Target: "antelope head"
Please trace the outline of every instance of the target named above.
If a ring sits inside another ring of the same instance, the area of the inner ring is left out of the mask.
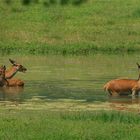
[[[21,72],[25,73],[27,69],[22,65],[11,59],[8,60],[12,63],[12,64],[15,68],[16,66],[16,69],[20,72]]]

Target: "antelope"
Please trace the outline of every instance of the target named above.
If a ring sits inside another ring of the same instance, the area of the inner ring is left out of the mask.
[[[118,95],[125,94],[131,92],[133,97],[134,96],[140,91],[140,80],[126,79],[116,79],[114,80],[109,81],[106,85],[105,83],[104,90],[105,90],[109,92],[111,96],[112,95]]]
[[[8,86],[12,87],[19,86],[24,86],[24,82],[22,80],[18,79],[13,78],[15,79],[8,79],[7,78]]]
[[[104,90],[109,92],[111,96],[112,95],[118,95],[131,93],[133,97],[138,94],[138,93],[140,90],[140,66],[137,62],[138,69],[139,71],[139,75],[138,79],[134,80],[135,79],[115,79],[108,82],[104,85]]]
[[[23,81],[19,79],[14,79],[16,78],[12,79],[10,79],[14,76],[16,76],[14,75],[18,72],[22,72],[25,73],[27,69],[23,66],[22,65],[15,62],[14,60],[10,59],[8,60],[12,63],[12,67],[8,70],[5,71],[5,80],[6,78],[8,82],[8,86],[24,86],[24,82]]]

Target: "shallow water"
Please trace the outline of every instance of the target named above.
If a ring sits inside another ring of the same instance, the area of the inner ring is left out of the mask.
[[[138,77],[138,72],[136,62],[140,62],[140,55],[106,55],[96,54],[98,55],[86,56],[58,56],[60,55],[54,56],[13,56],[0,56],[1,63],[6,65],[8,69],[10,66],[8,59],[9,57],[16,60],[22,64],[28,69],[26,73],[19,73],[15,76],[25,81],[25,85],[24,89],[20,88],[2,88],[0,91],[0,100],[16,101],[17,100],[23,102],[31,99],[35,97],[43,100],[47,99],[53,101],[59,99],[64,99],[81,100],[87,102],[102,101],[130,103],[134,103],[139,102],[138,98],[134,100],[131,99],[131,96],[120,97],[114,98],[110,98],[107,93],[103,91],[103,85],[108,81],[116,78],[123,77],[135,79]]]

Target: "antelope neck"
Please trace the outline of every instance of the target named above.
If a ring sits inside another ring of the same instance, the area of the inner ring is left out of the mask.
[[[18,69],[17,68],[13,66],[14,67],[12,67],[8,70],[5,72],[5,78],[8,79],[12,78],[18,71]]]

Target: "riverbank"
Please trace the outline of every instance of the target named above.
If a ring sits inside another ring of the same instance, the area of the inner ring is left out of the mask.
[[[140,109],[139,108],[139,101],[138,99],[134,100],[131,101],[133,102],[128,102],[128,103],[116,101],[115,100],[111,102],[101,102],[97,101],[93,102],[87,102],[84,100],[73,100],[67,99],[49,100],[50,99],[43,100],[35,97],[31,99],[21,103],[17,101],[13,102],[9,101],[1,101],[0,103],[1,109],[8,110],[23,110],[21,109],[30,110],[36,110],[57,111],[61,111],[61,110],[65,112],[66,111],[75,111],[73,112],[82,111],[117,111],[130,112],[139,113]]]
[[[9,46],[5,44],[0,46],[0,54],[10,55],[15,53],[27,55],[48,55],[46,54],[53,55],[86,55],[103,54],[135,54],[140,53],[140,48],[136,47],[102,47],[98,48],[97,46],[87,45],[75,45],[57,46],[49,46],[45,45],[43,46],[27,44],[26,46],[21,46],[20,44],[20,47],[16,46],[17,45],[11,46],[13,45]]]
[[[139,24],[140,10],[138,6],[140,3],[139,1],[127,0],[129,1],[115,0],[104,1],[100,0],[90,0],[83,4],[76,6],[70,4],[61,6],[59,5],[45,6],[41,0],[37,4],[33,4],[26,6],[23,5],[19,2],[13,2],[8,5],[1,1],[0,2],[0,15],[1,19],[0,26],[0,52],[3,54],[19,53],[26,54],[84,54],[107,53],[129,53],[140,52],[140,44],[139,39],[140,35]]]

